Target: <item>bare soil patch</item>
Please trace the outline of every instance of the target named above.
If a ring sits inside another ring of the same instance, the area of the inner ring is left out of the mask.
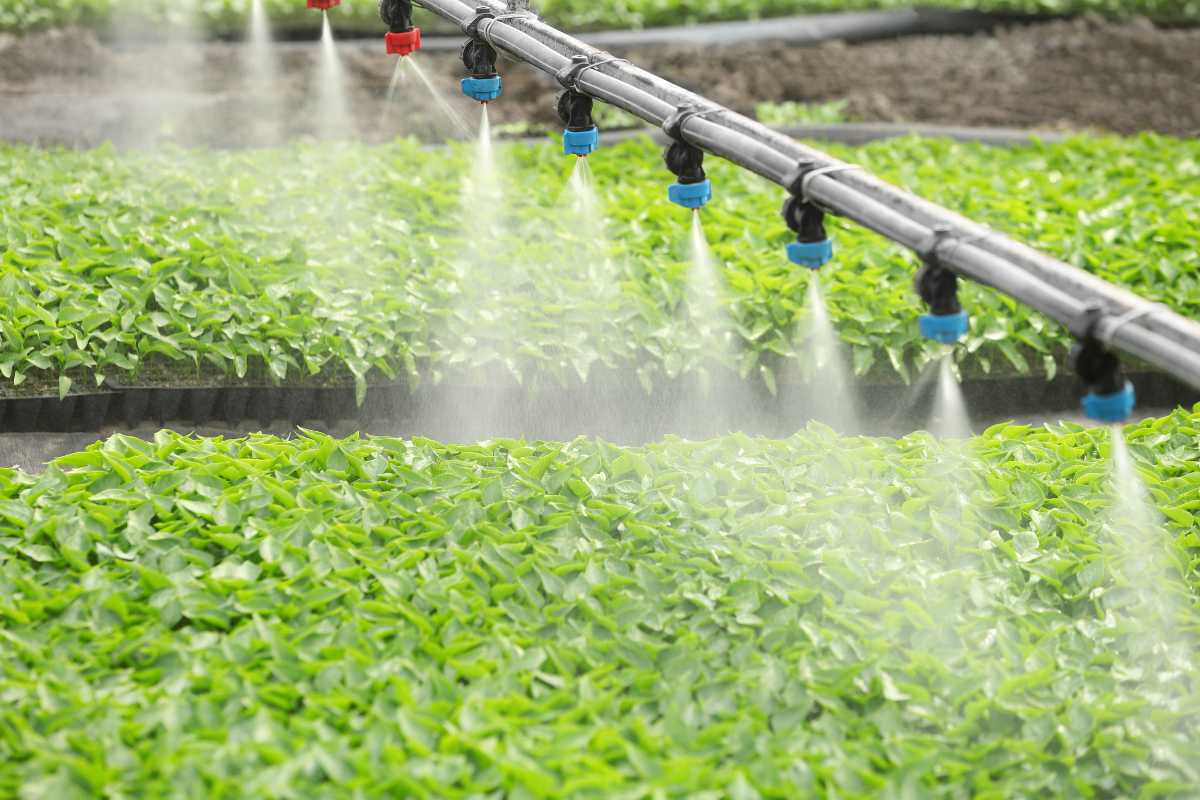
[[[1181,136],[1200,135],[1200,30],[1163,30],[1143,20],[1120,24],[1086,18],[1019,27],[974,36],[921,36],[851,45],[835,42],[813,47],[770,42],[730,47],[612,48],[614,52],[726,105],[751,113],[757,102],[848,100],[848,112],[855,120],[1102,130],[1128,134],[1146,130]],[[319,52],[313,43],[294,43],[277,48],[279,80],[273,91],[247,78],[248,51],[245,44],[217,42],[120,49],[102,43],[89,33],[69,31],[0,39],[0,139],[88,147],[108,141],[123,147],[171,141],[187,145],[238,146],[273,143],[285,137],[314,136],[319,128],[314,89]],[[409,134],[441,139],[454,131],[412,75],[404,81],[391,108],[384,102],[395,63],[373,42],[344,42],[341,48],[358,136],[371,142]],[[505,64],[505,97],[493,107],[496,122],[555,127],[552,79],[520,64]],[[450,53],[421,53],[422,66],[462,113],[472,120],[471,102],[456,96],[461,67]]]

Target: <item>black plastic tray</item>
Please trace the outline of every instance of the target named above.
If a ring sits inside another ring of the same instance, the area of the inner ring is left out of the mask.
[[[70,395],[60,400],[57,396],[0,398],[0,432],[79,432],[96,431],[106,427],[135,427],[147,423],[186,422],[199,426],[221,423],[230,427],[243,427],[249,423],[267,424],[275,420],[298,421],[322,420],[330,423],[381,413],[392,395],[409,395],[405,387],[385,386],[371,387],[363,408],[356,406],[353,387],[314,388],[304,387],[134,387],[94,393]]]
[[[633,373],[617,370],[595,373],[587,383],[572,386],[522,387],[512,384],[422,386],[414,390],[404,384],[370,386],[363,406],[356,405],[353,387],[124,387],[110,391],[56,397],[0,398],[0,433],[36,433],[92,432],[167,423],[247,429],[277,425],[357,426],[368,429],[455,440],[501,436],[566,439],[579,435],[602,436],[616,441],[649,440],[671,433],[696,437],[736,430],[783,436],[803,426],[812,414],[804,405],[805,387],[783,383],[777,395],[730,378],[715,389],[737,399],[733,407],[711,402],[692,379],[658,383],[652,396],[645,394]],[[962,388],[973,419],[997,419],[1079,408],[1079,388],[1074,376],[1061,375],[1052,381],[1034,377],[968,381]],[[860,414],[869,433],[903,433],[923,426],[930,403],[903,386],[859,385]],[[1200,401],[1199,393],[1163,374],[1144,372],[1132,374],[1141,408],[1190,407]],[[710,412],[721,406],[734,418],[717,418]]]

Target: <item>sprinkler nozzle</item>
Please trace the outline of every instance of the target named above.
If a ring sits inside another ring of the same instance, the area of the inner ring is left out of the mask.
[[[919,316],[918,327],[922,337],[944,344],[953,344],[965,337],[969,329],[969,317],[960,304],[958,298],[958,279],[956,274],[942,266],[937,257],[937,249],[944,234],[935,230],[935,243],[923,256],[923,264],[913,280],[917,294],[929,306],[929,313]]]
[[[379,15],[390,31],[385,35],[385,49],[388,54],[402,56],[410,55],[421,47],[421,30],[412,24],[412,0],[379,0]]]
[[[408,31],[392,32],[385,34],[385,42],[386,52],[391,55],[407,56],[421,48],[421,29],[415,27]]]
[[[698,183],[689,183],[679,182],[671,184],[668,189],[668,199],[672,202],[685,208],[695,210],[703,208],[713,198],[711,183],[707,178]]]
[[[502,84],[501,79],[498,75],[484,78],[468,77],[461,80],[461,88],[464,95],[481,103],[486,103],[499,98],[502,92]]]
[[[1088,418],[1100,422],[1117,423],[1126,421],[1131,416],[1136,404],[1136,393],[1132,384],[1127,381],[1119,391],[1107,394],[1098,394],[1094,392],[1090,392],[1083,397],[1082,402],[1083,411]]]
[[[664,155],[665,162],[671,172],[677,176],[677,182],[669,186],[668,197],[670,201],[685,208],[696,210],[704,207],[712,198],[712,186],[703,168],[704,151],[682,141],[676,141],[667,148]]]
[[[593,127],[581,131],[577,131],[570,128],[565,129],[563,137],[564,154],[585,157],[594,152],[599,147],[599,128]]]
[[[956,313],[940,315],[934,314],[924,314],[919,316],[918,325],[921,335],[925,338],[945,344],[954,344],[964,338],[969,329],[969,316],[964,310]]]
[[[317,9],[325,11],[341,5],[342,0],[307,0],[307,7],[310,9]]]
[[[589,155],[599,147],[599,131],[592,117],[593,103],[592,98],[569,88],[559,96],[557,103],[557,113],[566,127],[563,135],[564,154],[583,157]]]
[[[497,53],[491,45],[484,41],[474,38],[467,41],[462,49],[461,58],[470,75],[460,82],[464,95],[483,104],[496,99],[502,94],[502,81],[496,70]]]
[[[1112,423],[1121,422],[1130,417],[1136,404],[1136,393],[1132,384],[1124,377],[1119,357],[1109,350],[1095,334],[1102,312],[1098,306],[1091,306],[1085,312],[1083,334],[1071,350],[1069,362],[1078,375],[1086,390],[1082,400],[1082,410],[1087,417],[1096,421]]]
[[[833,245],[831,240],[825,239],[817,242],[804,242],[798,241],[789,243],[786,248],[787,256],[792,263],[814,270],[818,269],[831,261],[833,257]]]
[[[824,211],[818,206],[795,195],[790,195],[784,205],[782,214],[788,226],[797,236],[797,241],[788,244],[786,250],[789,260],[793,263],[814,270],[818,269],[831,261],[833,257],[833,245],[826,232],[824,225]]]

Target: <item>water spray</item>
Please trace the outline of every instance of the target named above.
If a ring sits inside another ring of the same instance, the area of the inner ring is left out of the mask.
[[[480,103],[487,103],[498,98],[502,91],[502,83],[496,69],[497,52],[490,44],[483,40],[479,33],[479,24],[485,19],[495,19],[495,14],[485,6],[479,6],[475,20],[466,28],[469,38],[462,49],[461,58],[470,75],[462,79],[461,86],[464,95]]]
[[[1085,386],[1086,392],[1082,400],[1082,409],[1088,418],[1099,422],[1114,423],[1123,422],[1131,416],[1136,403],[1136,395],[1133,385],[1124,376],[1118,356],[1111,351],[1097,334],[1099,326],[1105,312],[1101,306],[1094,304],[1087,307],[1081,322],[1078,340],[1071,350],[1069,361]]]
[[[405,57],[421,48],[421,30],[412,24],[412,0],[380,0],[379,13],[382,20],[390,30],[385,36],[385,47],[388,54]]]
[[[816,271],[833,259],[833,244],[826,231],[824,224],[825,210],[810,199],[807,186],[813,177],[832,170],[816,167],[812,162],[802,162],[787,180],[789,195],[782,208],[782,215],[788,227],[797,237],[796,241],[788,244],[786,250],[789,261]]]
[[[918,322],[920,332],[923,337],[945,344],[953,344],[964,338],[969,328],[969,317],[960,304],[958,298],[958,276],[943,266],[938,255],[939,249],[950,233],[947,229],[934,229],[934,242],[922,252],[922,266],[914,278],[914,286],[917,293],[929,308],[929,313],[920,316]]]
[[[682,130],[683,124],[689,117],[704,113],[692,106],[683,106],[664,122],[663,129],[673,141],[665,151],[664,156],[667,167],[678,178],[677,182],[670,185],[667,195],[670,201],[687,209],[698,210],[712,200],[712,186],[703,168],[704,151],[685,141]]]

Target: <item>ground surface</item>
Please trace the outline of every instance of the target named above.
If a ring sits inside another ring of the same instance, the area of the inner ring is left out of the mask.
[[[1126,134],[1146,130],[1184,136],[1200,134],[1200,30],[1158,30],[1147,22],[1112,23],[1083,19],[1006,30],[995,36],[916,37],[851,46],[837,43],[811,47],[767,43],[719,50],[687,47],[613,50],[650,69],[745,112],[761,101],[847,99],[850,118],[867,121],[908,121],[1057,128],[1097,128]],[[166,140],[189,144],[235,145],[271,142],[281,135],[303,135],[315,132],[314,85],[317,51],[314,45],[290,45],[280,50],[280,91],[267,92],[244,79],[248,54],[244,45],[221,43],[117,51],[84,33],[48,33],[21,39],[1,38],[0,139],[91,146],[110,141],[126,147]],[[385,99],[394,62],[372,43],[348,43],[342,48],[359,135],[368,140],[388,139],[397,134],[446,135],[454,133],[442,114],[431,113],[429,97],[410,74],[398,93],[402,105],[389,111]],[[509,63],[503,67],[507,96],[494,106],[497,122],[553,125],[552,80],[531,69]],[[419,58],[434,82],[452,96],[461,68],[453,55],[425,53]],[[469,115],[470,103],[454,99],[457,109]]]
[[[419,440],[259,436],[227,442],[158,434],[149,442],[119,436],[37,475],[0,471],[0,797],[75,797],[567,798],[631,797],[752,799],[933,797],[1194,797],[1200,784],[1196,644],[1200,555],[1195,513],[1198,416],[1180,413],[1115,434],[1102,430],[998,428],[963,445],[916,435],[902,440],[843,438],[817,428],[779,442],[734,435],[697,445],[671,440],[639,449],[586,440],[531,445],[510,440],[460,447]]]

